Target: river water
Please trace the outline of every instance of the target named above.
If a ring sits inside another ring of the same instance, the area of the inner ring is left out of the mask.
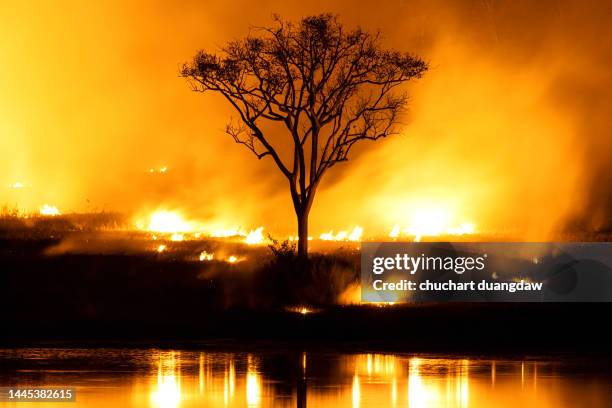
[[[166,408],[189,407],[352,407],[535,407],[612,407],[612,382],[606,364],[597,359],[558,357],[514,359],[432,355],[357,353],[271,349],[247,352],[215,350],[121,349],[28,348],[0,350],[0,385],[19,387],[75,387],[77,402],[49,403],[0,403],[0,406],[29,407],[161,407]]]

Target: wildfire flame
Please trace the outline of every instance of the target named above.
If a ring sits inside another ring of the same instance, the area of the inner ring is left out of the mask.
[[[184,234],[179,233],[175,233],[171,235],[171,240],[177,242],[184,241],[185,237]]]
[[[299,237],[297,236],[289,236],[288,239],[290,242],[299,241]],[[308,236],[308,241],[312,241],[314,238],[312,236]]]
[[[426,55],[434,68],[411,89],[411,112],[399,136],[380,143],[364,144],[347,168],[321,183],[325,191],[316,195],[309,228],[314,238],[349,241],[351,236],[338,233],[358,224],[365,228],[361,239],[424,239],[429,236],[483,233],[530,241],[558,239],[565,229],[606,232],[610,223],[610,152],[609,90],[611,83],[608,66],[610,44],[592,39],[608,37],[612,28],[599,11],[606,2],[583,8],[576,2],[563,2],[550,19],[551,2],[450,2],[443,8],[436,2],[419,2],[420,7],[388,7],[377,11],[377,26],[389,30],[386,42]],[[220,23],[177,50],[186,20],[190,23],[195,9],[207,18],[206,10],[171,5],[142,9],[144,23],[134,26],[122,23],[133,15],[112,5],[96,8],[106,20],[119,22],[110,36],[103,24],[84,27],[88,35],[71,36],[69,41],[57,41],[78,22],[88,21],[89,7],[74,7],[68,12],[44,2],[53,16],[42,20],[28,9],[28,2],[13,2],[11,24],[0,24],[0,32],[8,39],[17,24],[27,35],[20,36],[20,45],[3,47],[3,60],[14,62],[0,66],[2,78],[11,78],[12,86],[4,87],[2,99],[8,102],[0,122],[2,166],[0,205],[17,205],[23,218],[58,215],[56,211],[38,211],[44,201],[62,207],[62,214],[84,212],[102,208],[129,215],[152,205],[172,205],[186,212],[197,208],[204,217],[218,217],[249,229],[263,225],[267,233],[295,234],[295,221],[283,175],[276,174],[272,159],[266,157],[266,171],[240,147],[230,147],[231,137],[193,137],[196,128],[200,134],[214,134],[229,113],[227,106],[195,100],[187,88],[159,94],[179,84],[176,73],[161,69],[151,70],[148,77],[129,82],[130,97],[116,98],[116,93],[134,73],[145,71],[149,62],[146,58],[117,58],[113,41],[129,46],[162,33],[173,37],[159,44],[160,65],[174,67],[198,47],[224,41],[228,31]],[[104,42],[96,50],[98,58],[83,58],[77,69],[65,69],[65,58],[41,58],[38,48],[51,55],[90,55],[90,38]],[[284,159],[291,160],[290,141],[283,140],[271,124],[270,132]],[[232,36],[247,33],[254,16],[232,19]],[[171,240],[162,233],[187,233],[179,218],[179,228],[150,223],[160,239]],[[348,26],[360,19],[358,9],[343,8]],[[90,116],[103,111],[108,119],[103,126],[91,126]],[[113,83],[92,93],[82,91],[89,83]],[[243,232],[216,232],[217,236],[244,238]],[[421,38],[422,31],[428,33],[428,41],[412,43],[404,38]],[[208,108],[200,115],[185,114],[205,103]],[[62,95],[61,113],[49,108]],[[186,222],[207,237],[213,231]],[[534,50],[532,39],[537,38],[544,55]],[[112,71],[98,61],[113,61]],[[143,218],[141,230],[146,231],[150,220]],[[266,12],[256,18],[266,25]],[[130,154],[114,154],[117,146]],[[497,29],[507,37],[498,41]],[[396,24],[409,17],[411,23]],[[54,80],[44,80],[52,71]]]
[[[238,256],[232,255],[228,257],[227,260],[228,263],[236,263],[241,261],[243,259],[236,257]]]
[[[247,231],[241,228],[211,228],[201,223],[186,220],[179,211],[158,210],[148,217],[148,224],[139,221],[136,225],[140,228],[150,231],[169,235],[169,239],[173,241],[182,241],[188,238],[195,239],[205,236],[216,238],[231,238],[240,239],[248,245],[260,245],[266,242],[263,226]],[[458,236],[476,233],[476,225],[468,221],[458,222],[453,212],[429,207],[413,212],[405,224],[398,223],[393,226],[388,234],[388,238],[397,239],[408,237],[418,242],[424,237],[432,237],[448,235]],[[351,230],[329,231],[319,235],[319,239],[324,241],[347,242],[358,242],[364,239],[364,228],[358,225]],[[44,215],[58,215],[59,211],[54,207],[46,206]],[[298,236],[289,236],[288,240],[292,242],[298,241]],[[212,225],[224,225],[220,221]],[[309,235],[308,240],[314,239]]]
[[[246,244],[253,245],[265,243],[264,231],[264,227],[262,226],[248,232],[241,228],[210,228],[201,223],[186,220],[180,212],[164,210],[159,210],[151,214],[148,218],[148,224],[140,220],[136,222],[136,226],[140,229],[145,229],[152,232],[171,234],[170,239],[173,241],[182,241],[186,239],[188,234],[198,240],[203,234],[215,238],[224,238],[241,237]]]
[[[57,207],[46,204],[44,204],[39,210],[40,215],[45,216],[57,216],[61,214]]]
[[[316,313],[320,311],[319,309],[315,309],[307,306],[293,306],[291,307],[286,307],[285,310],[292,313],[296,313],[300,314],[305,315],[313,313]]]
[[[413,237],[416,242],[420,241],[423,236],[457,235],[457,236],[475,233],[476,229],[475,225],[470,222],[466,222],[456,223],[452,213],[440,208],[424,208],[413,212],[408,226],[402,228],[400,224],[395,224],[392,228],[389,234],[389,238],[397,239],[403,235]]]
[[[335,235],[333,230],[326,233],[321,234],[319,238],[325,241],[354,241],[352,242],[360,241],[363,234],[363,228],[357,225],[350,233],[346,231],[340,231]]]
[[[22,183],[20,182],[16,182],[11,184],[8,186],[10,189],[22,189],[26,186]]]
[[[162,210],[154,213],[150,216],[150,220],[147,229],[150,231],[168,233],[190,232],[193,228],[183,219],[182,215],[176,212]]]
[[[159,174],[165,174],[168,172],[168,168],[167,166],[163,166],[158,169],[154,168],[150,168],[149,171],[149,173],[154,174],[158,173]]]
[[[238,228],[231,228],[227,229],[217,229],[211,232],[210,235],[211,237],[220,238],[225,238],[243,236],[243,237],[247,235],[242,229]]]
[[[349,233],[348,240],[351,241],[360,241],[363,233],[363,228],[359,226],[356,226],[350,234]]]
[[[259,226],[256,230],[252,230],[246,235],[245,242],[250,245],[261,244],[264,242],[264,238],[263,233],[264,228]]]
[[[202,251],[199,256],[199,260],[202,261],[212,261],[214,258],[214,253],[209,253],[206,251]]]

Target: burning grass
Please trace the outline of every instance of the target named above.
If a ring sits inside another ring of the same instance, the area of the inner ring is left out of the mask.
[[[0,213],[0,230],[41,231],[60,233],[79,231],[125,231],[149,233],[152,239],[170,240],[175,242],[215,238],[257,246],[270,244],[269,231],[263,226],[247,228],[221,220],[209,220],[205,222],[190,218],[178,209],[160,208],[156,210],[131,216],[110,212],[104,212],[77,214],[73,213],[63,214],[58,207],[44,203],[37,212],[25,212],[15,208],[4,207]],[[443,211],[422,211],[419,215],[411,218],[407,224],[396,224],[385,233],[374,235],[359,225],[344,229],[332,229],[315,236],[309,236],[308,240],[313,242],[310,248],[325,251],[337,243],[357,249],[360,241],[379,241],[396,240],[403,241],[444,240],[448,237],[462,239],[473,236],[476,232],[476,226],[471,223],[453,224],[453,218]],[[298,237],[289,235],[288,240],[294,243],[298,241]]]
[[[46,217],[37,230],[2,230],[0,234],[0,284],[8,289],[0,300],[0,307],[9,314],[7,321],[17,323],[25,330],[35,328],[46,336],[52,333],[63,336],[69,328],[77,338],[88,326],[95,336],[146,336],[141,328],[149,328],[155,336],[180,336],[179,329],[189,336],[249,336],[256,332],[263,336],[291,336],[299,332],[301,336],[341,336],[349,331],[366,335],[388,331],[389,327],[404,327],[411,337],[415,334],[413,327],[425,325],[429,330],[418,330],[430,345],[447,323],[451,333],[464,332],[457,326],[462,320],[453,314],[470,313],[470,318],[482,319],[475,327],[486,327],[504,314],[480,316],[488,310],[460,305],[433,307],[395,304],[360,305],[359,268],[360,253],[352,242],[321,241],[321,251],[312,255],[308,269],[298,262],[294,253],[295,241],[272,241],[272,245],[249,245],[239,240],[205,237],[173,242],[167,234],[154,235],[146,231],[75,230],[71,223],[58,225],[59,220],[76,222],[71,216]],[[16,217],[8,216],[0,219],[14,221]],[[499,330],[509,327],[500,323]]]
[[[106,212],[61,214],[54,206],[41,207],[41,212],[26,213],[16,208],[3,207],[0,211],[0,235],[11,237],[19,236],[23,237],[27,236],[44,238],[53,235],[60,235],[71,232],[126,231],[129,226],[128,218],[122,214],[114,212]]]
[[[98,318],[114,319],[115,287],[122,287],[127,314],[135,319],[148,318],[145,308],[160,314],[158,302],[163,298],[163,304],[174,301],[163,314],[179,313],[189,304],[191,316],[235,308],[254,310],[296,311],[325,309],[334,306],[360,303],[359,272],[359,243],[347,240],[337,241],[312,240],[313,252],[307,268],[297,260],[295,254],[295,241],[268,238],[270,245],[251,244],[242,237],[212,237],[191,232],[157,232],[132,230],[128,218],[114,213],[69,214],[47,217],[36,214],[25,215],[5,210],[0,217],[0,276],[11,291],[9,305],[26,313],[34,313],[23,318],[37,319],[41,310],[82,318],[84,313],[91,313]],[[480,235],[438,236],[438,240],[512,240],[507,237],[487,237]],[[602,241],[610,239],[608,234],[583,236],[573,235],[564,236],[562,240]],[[252,242],[261,243],[264,229],[258,229],[248,236]],[[31,293],[17,288],[28,288],[28,282],[37,282],[37,289]],[[71,299],[68,305],[60,306],[57,299]],[[56,282],[47,282],[50,276],[57,278]]]
[[[87,213],[55,213],[56,207],[49,205],[45,215],[38,212],[25,212],[13,207],[3,206],[0,210],[0,235],[8,238],[19,237],[45,238],[49,236],[59,237],[76,232],[98,232],[108,234],[137,236],[143,240],[182,242],[209,240],[248,244],[252,246],[265,246],[271,243],[270,235],[263,226],[251,229],[245,229],[241,227],[218,227],[221,223],[207,225],[187,219],[178,211],[159,210],[135,221],[133,217],[121,213],[104,211]],[[330,230],[315,237],[308,237],[314,252],[330,253],[340,248],[354,250],[359,249],[359,241],[495,241],[516,242],[525,240],[517,233],[482,233],[471,223],[453,225],[437,221],[434,216],[429,222],[422,221],[421,224],[394,225],[387,234],[371,235],[360,226],[343,230]],[[560,233],[549,239],[561,242],[576,241],[593,242],[610,240],[610,231],[591,231],[589,232],[570,232]],[[291,235],[286,239],[291,243],[297,243],[297,237]]]

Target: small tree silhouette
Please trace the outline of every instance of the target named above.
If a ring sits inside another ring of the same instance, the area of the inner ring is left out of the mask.
[[[270,156],[288,181],[298,226],[298,258],[306,259],[308,251],[308,217],[318,185],[326,171],[335,164],[347,160],[353,145],[362,140],[375,140],[398,133],[400,124],[398,120],[407,103],[407,95],[397,89],[399,85],[411,79],[420,77],[427,69],[427,64],[417,56],[381,48],[379,33],[371,33],[358,28],[346,31],[333,14],[306,17],[297,23],[288,22],[275,15],[273,27],[255,28],[245,39],[230,42],[216,54],[199,51],[191,62],[183,65],[180,74],[188,80],[193,90],[199,92],[213,91],[221,94],[239,114],[239,120],[228,123],[226,131],[236,142],[244,145],[259,158]],[[274,144],[266,125],[279,123],[288,137],[283,145]],[[281,154],[285,148],[289,153]]]

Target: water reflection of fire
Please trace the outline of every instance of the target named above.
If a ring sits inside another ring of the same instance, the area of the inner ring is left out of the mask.
[[[236,361],[233,355],[226,355],[220,360],[207,358],[204,353],[200,353],[195,359],[187,357],[182,360],[182,353],[172,352],[162,352],[156,362],[156,374],[154,382],[151,387],[150,398],[154,405],[161,408],[175,408],[192,398],[194,394],[208,395],[207,400],[210,406],[246,406],[254,408],[261,406],[262,400],[262,379],[259,372],[257,359],[249,354],[244,362],[241,379],[236,366]],[[181,367],[188,364],[191,360],[196,364],[196,370],[192,371],[189,367]],[[189,374],[183,380],[182,371],[195,372],[195,376]]]
[[[469,361],[433,360],[415,357],[405,360],[392,355],[376,354],[364,354],[355,356],[353,373],[352,396],[353,407],[359,406],[363,394],[369,392],[381,392],[380,384],[388,384],[389,401],[394,405],[406,404],[410,407],[451,406],[463,408],[468,406],[469,400]],[[405,381],[406,393],[403,396],[398,385],[403,380]],[[440,379],[440,371],[447,372],[445,381]]]
[[[429,406],[429,405],[438,403],[439,391],[431,384],[425,383],[419,370],[420,362],[420,358],[412,358],[409,362],[408,393],[409,406],[417,408]]]
[[[155,390],[151,393],[151,398],[154,403],[161,408],[173,408],[179,405],[181,398],[181,373],[180,366],[177,365],[177,361],[180,356],[175,357],[174,351],[160,356],[157,365],[157,382]]]
[[[308,380],[317,374],[309,373],[311,359],[317,360],[317,353],[312,354],[303,352],[295,355],[295,364],[299,368],[301,381],[305,381],[301,392],[307,393],[309,406],[343,406],[366,407],[375,402],[382,406],[403,406],[416,407],[443,406],[462,408],[470,406],[487,406],[490,396],[491,385],[497,384],[498,389],[510,386],[511,382],[527,393],[534,392],[524,398],[540,398],[535,395],[538,372],[543,370],[536,364],[528,362],[508,363],[501,362],[419,357],[385,354],[368,354],[348,355],[341,357],[334,372],[342,377],[343,393],[319,387],[310,388]],[[274,394],[276,388],[263,386],[271,379],[266,377],[260,358],[250,354],[191,352],[161,352],[153,359],[154,369],[147,395],[153,406],[164,408],[175,408],[179,406],[190,406],[196,401],[203,406],[228,406],[253,407],[270,406],[279,396]],[[506,374],[496,380],[498,370]],[[480,367],[471,374],[473,366]],[[541,406],[556,406],[545,403]]]
[[[235,384],[236,380],[235,365],[233,358],[230,358],[224,373],[224,404],[228,405],[233,398],[235,393]]]
[[[250,354],[247,359],[246,393],[247,405],[250,407],[258,407],[261,401],[261,380],[257,368],[256,361]]]
[[[352,406],[355,408],[359,407],[360,403],[361,395],[361,391],[360,386],[359,377],[357,373],[356,372],[353,378],[352,389]]]

